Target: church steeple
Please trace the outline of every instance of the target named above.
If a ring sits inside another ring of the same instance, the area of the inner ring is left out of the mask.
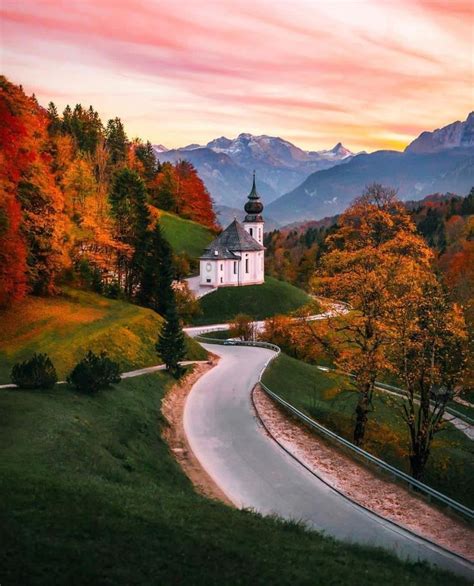
[[[244,209],[246,213],[244,222],[263,222],[263,219],[261,215],[264,207],[261,201],[258,193],[256,187],[256,183],[255,170],[253,173],[253,181],[252,188],[248,196],[248,200],[245,204]]]

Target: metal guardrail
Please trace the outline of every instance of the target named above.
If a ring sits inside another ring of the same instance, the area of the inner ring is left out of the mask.
[[[265,393],[275,401],[303,422],[322,435],[343,446],[371,464],[376,466],[385,472],[406,483],[411,488],[415,488],[426,495],[429,499],[433,499],[438,501],[449,508],[461,514],[471,520],[474,519],[474,511],[471,509],[427,485],[415,479],[408,474],[380,459],[323,426],[299,410],[270,389],[264,384],[262,378],[266,369],[273,360],[277,358],[281,351],[279,347],[273,344],[265,342],[251,342],[235,340],[232,345],[260,347],[269,349],[274,351],[275,355],[270,358],[262,369],[258,381]],[[208,338],[198,336],[194,339],[202,338],[202,342],[208,342],[222,344],[224,345],[225,340]]]

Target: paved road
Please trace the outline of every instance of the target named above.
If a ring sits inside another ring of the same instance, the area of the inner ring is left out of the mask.
[[[403,558],[422,559],[474,579],[474,570],[472,565],[364,510],[328,487],[293,459],[262,431],[252,407],[250,394],[261,370],[273,354],[269,349],[212,345],[205,348],[221,356],[218,366],[207,373],[195,384],[185,405],[184,426],[189,443],[199,461],[213,479],[236,506],[253,508],[264,514],[275,513],[284,518],[303,520],[313,527],[342,540],[384,547]]]

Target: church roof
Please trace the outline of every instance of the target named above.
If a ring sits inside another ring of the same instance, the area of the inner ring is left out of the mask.
[[[205,249],[201,259],[240,259],[239,253],[243,252],[258,251],[264,250],[264,247],[255,240],[243,227],[235,218],[232,223],[213,241]]]

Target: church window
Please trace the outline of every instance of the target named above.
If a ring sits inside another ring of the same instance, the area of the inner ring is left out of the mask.
[[[247,257],[245,260],[245,272],[248,273],[249,273],[249,260]]]
[[[262,236],[262,230],[263,229],[259,228],[259,237],[261,240]]]
[[[253,228],[250,228],[249,231],[250,235],[253,236]]]
[[[237,261],[234,261],[233,266],[233,270],[234,274],[237,274]]]
[[[223,271],[223,264],[220,265],[220,270]]]

